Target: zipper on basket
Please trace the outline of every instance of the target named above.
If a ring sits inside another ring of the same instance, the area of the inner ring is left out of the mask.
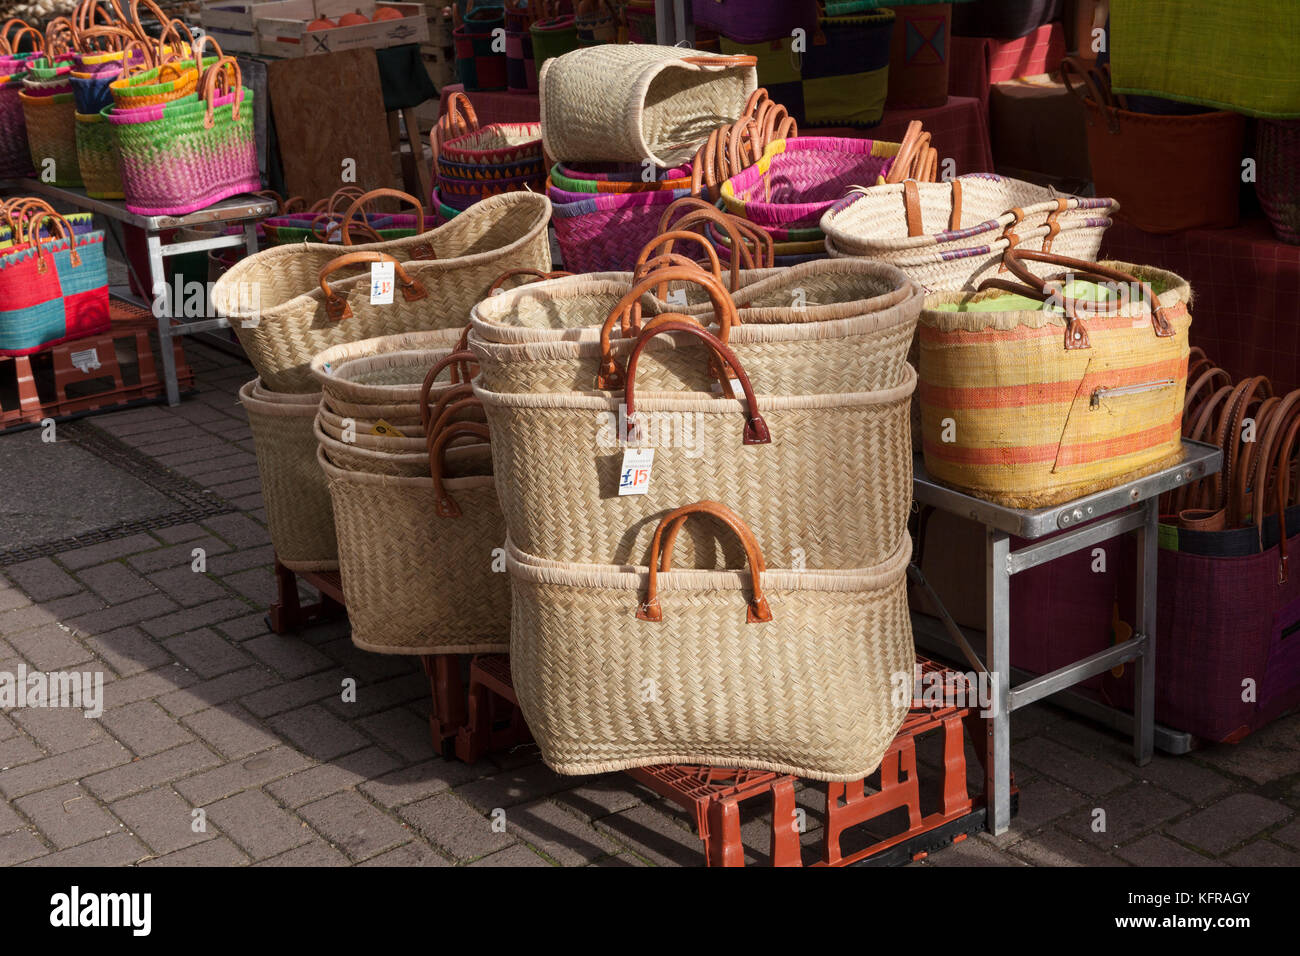
[[[1164,379],[1145,383],[1109,388],[1097,388],[1092,392],[1090,400],[1090,408],[1099,408],[1102,398],[1133,395],[1168,387],[1176,384],[1174,379]]]

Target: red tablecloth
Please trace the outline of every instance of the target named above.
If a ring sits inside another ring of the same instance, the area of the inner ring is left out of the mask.
[[[1045,24],[1021,39],[1001,40],[971,37],[952,37],[950,51],[949,93],[954,96],[973,97],[987,104],[991,84],[1021,77],[1048,73],[1058,68],[1066,53],[1064,27],[1060,22]]]
[[[932,143],[942,159],[951,158],[955,163],[955,174],[994,171],[986,105],[974,98],[952,96],[945,105],[931,109],[886,111],[880,124],[868,130],[845,128],[807,128],[807,134],[847,136],[899,141],[911,119],[919,119],[932,135]],[[473,92],[468,95],[481,124],[500,122],[537,122],[540,114],[536,95],[501,92]],[[443,87],[441,100],[444,105],[452,93],[462,91],[460,84]]]
[[[1261,374],[1269,377],[1277,394],[1300,387],[1300,246],[1278,242],[1266,221],[1254,219],[1229,230],[1194,230],[1172,235],[1152,235],[1119,221],[1107,231],[1102,250],[1105,257],[1167,269],[1187,279],[1193,289],[1191,341],[1236,379]]]

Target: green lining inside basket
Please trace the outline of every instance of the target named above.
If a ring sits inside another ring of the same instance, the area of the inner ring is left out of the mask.
[[[1004,312],[1041,310],[1045,303],[1041,300],[1011,293],[1003,293],[975,298],[968,298],[960,302],[948,302],[935,304],[930,310],[938,312]],[[1113,302],[1120,298],[1116,289],[1089,281],[1077,280],[1064,287],[1064,293],[1067,298],[1096,302]],[[1166,290],[1165,284],[1151,281],[1151,286],[1157,297]]]

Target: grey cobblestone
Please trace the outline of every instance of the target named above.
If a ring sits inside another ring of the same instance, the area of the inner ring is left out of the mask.
[[[208,805],[206,809],[209,819],[215,821],[222,831],[254,859],[266,859],[311,841],[314,837],[304,824],[279,807],[264,794],[256,790],[249,790]]]
[[[217,765],[221,761],[199,743],[189,743],[88,777],[83,780],[84,785],[101,800],[112,802],[124,797]]]
[[[21,798],[15,802],[16,807],[37,826],[43,836],[59,849],[73,847],[119,832],[120,824],[88,793],[73,782]]]
[[[347,791],[304,806],[298,810],[299,815],[332,844],[354,860],[361,861],[409,841],[413,836],[412,831],[356,793]]]
[[[161,787],[118,801],[111,805],[112,811],[129,827],[136,837],[144,841],[155,856],[162,856],[215,838],[218,834],[217,826],[209,821],[204,821],[204,831],[196,832],[194,828],[196,821],[193,808],[170,788]]]
[[[215,801],[267,783],[309,766],[311,762],[297,752],[284,747],[276,747],[269,751],[177,781],[174,788],[195,806],[203,806]]]

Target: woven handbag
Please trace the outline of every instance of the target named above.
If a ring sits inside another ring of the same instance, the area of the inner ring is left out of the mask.
[[[787,30],[782,39],[763,42],[736,42],[723,37],[721,44],[722,53],[749,55],[756,57],[759,80],[799,123],[867,128],[878,124],[883,117],[890,76],[891,46],[895,17],[889,9],[869,9],[853,15],[817,18],[815,8],[810,22],[805,23],[806,35],[798,40]]]
[[[462,16],[458,14],[453,32],[456,74],[459,81],[467,91],[505,90],[507,86],[507,62],[504,50],[496,50],[497,31],[505,32],[505,17],[501,5],[477,5],[471,0]]]
[[[1256,192],[1278,238],[1291,244],[1300,244],[1300,120],[1284,121],[1260,120],[1257,127],[1256,152],[1258,159],[1258,173]]]
[[[32,169],[23,105],[20,95],[22,88],[22,73],[5,75],[0,69],[0,177],[13,177],[29,175]]]
[[[763,227],[817,228],[823,214],[853,186],[871,186],[884,183],[901,144],[869,140],[822,137],[800,137],[772,142],[757,163],[724,182],[721,187],[722,204],[727,211],[748,219]]]
[[[75,108],[71,91],[45,95],[30,95],[25,91],[18,94],[22,107],[31,164],[40,174],[51,176],[46,180],[56,186],[77,187],[83,185],[77,154]]]
[[[1109,74],[1099,69],[1088,69],[1070,57],[1063,62],[1062,77],[1069,88],[1082,99],[1087,113],[1088,152],[1097,193],[1114,196],[1123,206],[1118,217],[1147,232],[1171,233],[1193,228],[1227,228],[1237,225],[1245,120],[1240,114],[1226,111],[1177,116],[1137,113],[1121,108],[1110,90]]]
[[[880,390],[832,394],[758,395],[737,354],[692,319],[668,315],[643,330],[628,356],[625,391],[494,392],[474,381],[474,394],[482,401],[493,436],[494,465],[511,539],[527,553],[553,561],[640,563],[645,557],[654,520],[672,503],[722,486],[732,500],[757,518],[759,532],[777,566],[864,567],[885,559],[899,543],[911,499],[909,400],[916,374],[904,366],[902,384]],[[736,399],[704,391],[667,390],[636,393],[637,365],[647,343],[668,334],[693,336],[707,345],[689,349],[702,370],[711,356],[726,363]],[[629,445],[654,449],[653,476],[646,494],[619,494]],[[801,488],[794,513],[771,507],[778,487]],[[711,567],[711,553],[694,556]],[[826,530],[809,536],[812,526]]]
[[[891,7],[895,15],[890,57],[887,110],[942,107],[948,101],[949,61],[953,2],[934,3],[923,0],[880,0],[881,4]],[[860,7],[858,2],[838,3],[831,1],[826,4],[828,13],[834,9]],[[878,5],[876,0],[871,0],[870,6]]]
[[[675,201],[691,194],[687,188],[646,192],[611,193],[570,193],[548,184],[547,193],[553,203],[555,234],[565,268],[573,272],[590,273],[631,270],[639,251],[658,234],[660,217],[665,209]]]
[[[661,291],[649,280],[634,283],[630,273],[572,277],[524,287],[487,298],[472,309],[469,344],[479,360],[477,384],[498,393],[582,391],[621,384],[635,337],[613,335],[622,311],[619,306],[635,288],[646,290],[639,303],[646,320],[667,313],[686,314],[709,326],[733,349],[765,394],[784,396],[825,392],[859,393],[894,388],[908,379],[905,361],[923,298],[921,290],[893,267],[863,259],[822,260],[790,269],[754,269],[740,272],[740,287],[730,295],[704,273],[677,272]],[[640,372],[645,387],[661,391],[681,390],[710,391],[716,386],[696,350],[659,337],[650,343]],[[649,293],[662,291],[674,300],[670,304]]]
[[[584,47],[617,43],[618,27],[615,14],[607,0],[579,0],[575,5],[574,22],[578,45]]]
[[[647,564],[553,562],[522,552],[511,539],[506,554],[514,598],[511,625],[511,669],[518,700],[545,762],[558,773],[585,774],[667,763],[693,763],[766,769],[826,781],[860,779],[875,770],[903,720],[909,704],[892,693],[898,675],[910,675],[915,657],[904,587],[911,542],[904,536],[878,565],[860,569],[788,571],[769,570],[772,543],[725,505],[707,500],[668,511],[656,524]],[[729,530],[725,542],[742,550],[745,570],[681,570],[678,539],[707,515]]]
[[[536,92],[538,79],[530,29],[535,11],[529,0],[506,0],[504,6],[506,41],[507,88],[514,92]]]
[[[691,171],[688,166],[663,171],[655,167],[635,167],[624,164],[598,164],[594,163],[566,164],[557,163],[550,169],[550,182],[558,190],[571,193],[621,193],[689,189],[691,185]],[[648,181],[642,177],[647,173],[652,176]]]
[[[939,293],[928,298],[919,328],[920,406],[926,468],[934,478],[970,494],[1012,507],[1033,508],[1058,504],[1155,471],[1181,460],[1181,429],[1188,360],[1189,286],[1173,273],[1121,263],[1094,263],[1016,248],[1006,260],[1021,284],[992,278],[981,293]],[[1043,262],[1076,280],[1051,292],[1021,261]]]
[[[501,652],[508,643],[510,607],[509,578],[496,570],[506,533],[492,474],[486,427],[476,423],[448,423],[429,436],[424,459],[425,475],[417,478],[378,474],[336,467],[323,444],[318,452],[320,468],[328,478],[337,521],[341,572],[354,644],[365,650],[383,653],[417,654]],[[451,447],[466,437],[478,440],[474,445]]]
[[[127,210],[140,215],[184,215],[228,197],[262,189],[254,133],[253,90],[242,86],[239,68],[234,58],[222,57],[205,72],[199,94],[154,106],[125,110],[110,106],[103,113],[114,126],[120,146],[122,179]]]
[[[424,380],[431,367],[453,352],[462,333],[458,328],[434,331],[408,333],[340,344],[323,350],[313,357],[310,368],[322,391],[326,405],[331,408],[359,408],[371,406],[403,407],[419,421]],[[453,371],[452,383],[459,382]]]
[[[28,218],[18,217],[15,243],[0,252],[0,356],[26,355],[42,351],[56,344],[106,332],[110,328],[107,269],[102,231],[76,234],[68,221],[54,212],[42,212]]]
[[[218,313],[229,318],[247,355],[269,386],[278,391],[313,391],[317,389],[308,367],[315,354],[330,346],[383,335],[443,328],[461,328],[468,322],[471,306],[485,296],[498,275],[511,268],[551,269],[547,228],[551,204],[543,195],[513,193],[485,199],[450,222],[421,235],[387,242],[358,245],[341,261],[336,248],[314,244],[273,247],[246,258],[217,280],[210,297]],[[394,258],[412,284],[403,286],[391,305],[370,305],[370,262]],[[413,252],[432,253],[435,259],[415,259]],[[356,274],[353,266],[366,265],[366,273]]]
[[[578,49],[581,45],[579,41],[578,28],[575,18],[572,14],[560,15],[552,10],[531,24],[530,33],[534,58],[534,65],[539,74],[546,61],[566,54]],[[560,4],[552,4],[550,8],[558,8]]]
[[[817,4],[812,0],[793,0],[783,3],[772,3],[765,0],[692,0],[691,5],[693,22],[697,28],[713,30],[724,37],[741,43],[754,44],[766,41],[788,38],[797,27],[811,35],[818,16]]]
[[[120,199],[124,197],[119,155],[114,128],[100,113],[84,115],[79,112],[75,114],[76,130],[76,145],[79,169],[88,197],[106,199]]]
[[[698,54],[694,51],[668,47],[608,45],[577,50],[542,64],[539,89],[542,130],[546,153],[558,161],[610,161],[640,163],[646,160],[663,167],[675,166],[690,158],[712,129],[734,121],[743,111],[748,98],[758,87],[753,57],[732,57]]]
[[[293,571],[333,570],[339,567],[333,513],[326,479],[317,466],[314,424],[320,394],[287,396],[264,391],[256,378],[241,387],[238,398],[248,414],[272,543],[278,561]]]
[[[1079,259],[1096,259],[1103,236],[1120,204],[1110,198],[1079,198],[1026,182],[990,174],[972,174],[942,183],[899,183],[856,190],[829,208],[820,221],[831,256],[863,256],[891,262],[929,290],[973,289],[980,281],[1001,271],[1004,253],[1011,248],[1053,251]]]

